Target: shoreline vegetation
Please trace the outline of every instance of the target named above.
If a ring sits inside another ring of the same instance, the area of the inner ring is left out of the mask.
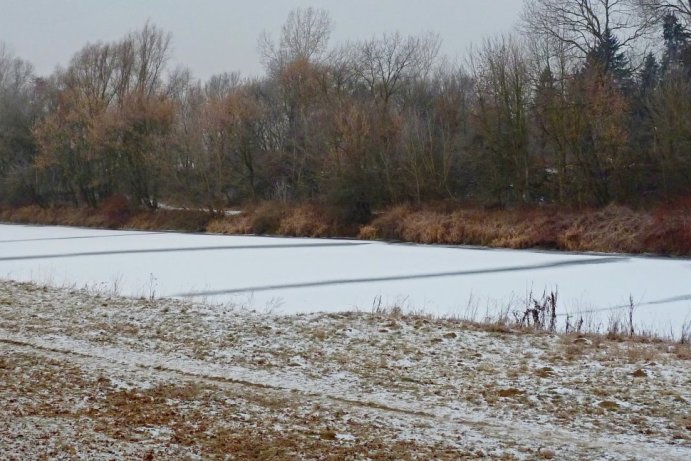
[[[691,201],[643,209],[634,209],[624,206],[611,205],[602,209],[572,210],[549,207],[524,209],[498,210],[475,207],[460,207],[455,204],[433,204],[426,206],[400,205],[377,212],[360,224],[355,224],[338,208],[316,204],[288,204],[264,202],[243,207],[242,212],[228,213],[183,208],[148,210],[136,210],[124,199],[113,199],[98,208],[60,206],[46,207],[31,206],[19,207],[0,207],[0,221],[25,224],[60,225],[133,230],[166,230],[186,232],[204,232],[233,235],[267,235],[322,238],[356,238],[366,240],[384,240],[426,244],[469,245],[515,249],[546,249],[550,250],[660,255],[665,256],[691,256]]]

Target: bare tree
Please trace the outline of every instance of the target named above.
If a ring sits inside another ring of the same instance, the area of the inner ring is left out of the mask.
[[[633,50],[637,42],[648,33],[653,22],[650,17],[642,17],[638,13],[637,0],[527,0],[522,15],[525,31],[530,34],[536,34],[550,37],[567,45],[567,50],[575,57],[582,58],[592,53],[606,42],[608,32],[616,36],[624,49]]]
[[[30,86],[33,78],[33,74],[34,70],[31,64],[13,55],[4,43],[0,42],[0,89],[5,91],[11,90],[18,91],[24,90]]]
[[[35,142],[31,130],[32,125],[39,116],[40,108],[37,99],[36,82],[31,64],[14,56],[0,41],[0,202],[9,201],[20,202],[27,199],[26,195],[34,195],[36,181],[32,181],[31,166],[35,153]]]
[[[355,71],[357,75],[365,84],[374,98],[382,102],[387,107],[391,97],[395,94],[405,85],[413,80],[427,77],[432,68],[438,53],[441,43],[438,35],[432,33],[422,36],[415,36],[403,37],[399,32],[389,35],[385,34],[380,38],[373,38],[356,45],[356,54]]]
[[[541,151],[543,155],[546,171],[556,179],[555,189],[552,193],[562,204],[567,202],[569,187],[573,179],[569,172],[571,159],[569,155],[568,135],[572,130],[573,117],[569,117],[572,111],[569,95],[569,87],[572,80],[571,71],[574,67],[573,59],[569,56],[567,44],[548,36],[539,36],[527,43],[529,55],[530,72],[535,90],[531,102],[531,117],[533,125],[533,140],[534,148]]]
[[[124,101],[130,93],[136,93],[141,97],[151,97],[161,90],[165,68],[170,56],[171,36],[152,24],[147,22],[142,29],[129,34],[122,40],[112,45],[116,61],[116,69],[113,78],[113,84],[118,101]]]
[[[295,9],[290,12],[286,21],[282,27],[280,40],[276,43],[267,32],[263,33],[259,41],[259,50],[262,55],[266,65],[270,71],[276,71],[292,61],[297,60],[305,60],[311,62],[320,62],[326,56],[332,29],[332,21],[326,10],[310,8],[304,9]]]
[[[167,88],[163,83],[163,74],[169,54],[170,36],[148,22],[143,28],[126,36],[123,40],[108,44],[88,44],[73,57],[68,68],[56,74],[56,108],[37,124],[34,131],[38,146],[37,166],[44,171],[49,171],[62,178],[64,189],[74,197],[75,202],[96,206],[100,200],[115,192],[128,193],[132,199],[152,208],[156,207],[166,159],[168,136],[173,124],[173,104],[166,93],[175,93],[176,77]]]
[[[637,0],[637,3],[644,15],[658,19],[665,15],[670,13],[674,14],[682,20],[687,26],[691,25],[691,0]]]
[[[652,109],[651,113],[654,130],[654,139],[653,150],[660,167],[658,182],[666,198],[681,193],[688,193],[691,189],[691,80],[679,74],[673,74],[664,79],[651,98]]]
[[[240,74],[236,72],[230,73],[223,73],[211,76],[204,86],[204,90],[206,97],[215,100],[219,100],[228,96],[232,91],[240,86],[242,82]]]
[[[95,44],[88,44],[71,59],[70,64],[63,77],[63,82],[68,91],[72,92],[75,98],[83,99],[89,113],[94,117],[110,106],[116,95],[116,89],[114,83],[114,79],[118,64],[117,59],[116,45],[97,43]]]
[[[135,45],[135,62],[136,90],[147,96],[155,94],[160,88],[163,72],[170,55],[170,45],[172,39],[170,33],[165,33],[154,25],[147,22],[142,29],[130,35],[130,40],[133,40]]]
[[[484,160],[490,160],[488,171],[490,187],[498,203],[504,204],[507,199],[529,201],[531,166],[530,152],[528,148],[528,106],[531,88],[528,60],[523,45],[513,37],[500,37],[483,42],[483,46],[474,53],[473,70],[478,102],[475,111],[475,120],[481,147],[485,151]]]

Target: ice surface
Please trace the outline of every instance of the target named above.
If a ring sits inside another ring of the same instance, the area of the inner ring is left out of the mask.
[[[582,314],[591,327],[606,327],[612,316],[626,316],[630,296],[636,305],[634,318],[639,327],[655,331],[660,334],[679,333],[682,325],[691,320],[691,260],[684,259],[599,255],[581,255],[564,253],[429,246],[360,241],[228,236],[158,232],[139,232],[15,225],[0,225],[0,277],[58,285],[88,286],[132,296],[194,296],[213,302],[229,302],[280,313],[355,310],[371,310],[373,305],[394,306],[441,315],[475,316],[479,320],[487,314],[495,314],[509,304],[518,307],[531,289],[537,297],[543,292],[558,289],[560,313]]]

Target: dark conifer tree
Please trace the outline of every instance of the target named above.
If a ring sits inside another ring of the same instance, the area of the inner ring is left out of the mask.
[[[662,67],[665,74],[679,70],[691,68],[691,49],[689,45],[690,34],[679,21],[676,15],[671,13],[664,16],[663,33],[665,48],[663,59]]]
[[[645,98],[651,94],[657,86],[660,80],[661,67],[654,55],[652,53],[648,53],[645,58],[638,77],[638,81],[639,95],[641,98]]]
[[[689,38],[691,38],[691,33],[689,33],[679,21],[676,15],[669,13],[664,18],[663,31],[663,35],[665,46],[665,53],[669,58],[673,58],[677,57],[681,54],[688,44]]]
[[[586,61],[586,66],[591,67],[595,66],[604,74],[612,76],[623,88],[629,86],[632,72],[628,58],[621,49],[621,45],[618,38],[607,28],[598,46],[591,52]]]

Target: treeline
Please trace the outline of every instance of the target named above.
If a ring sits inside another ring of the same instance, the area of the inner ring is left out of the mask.
[[[90,43],[75,54],[68,66],[47,77],[36,77],[31,65],[0,47],[0,201],[6,205],[70,203],[95,207],[115,197],[155,210],[162,201],[214,210],[247,201],[318,202],[342,207],[353,221],[366,220],[373,206],[448,200],[498,207],[555,203],[578,207],[665,201],[691,193],[691,6],[684,0],[534,0],[526,2],[520,33],[484,40],[460,66],[439,56],[440,40],[436,35],[409,36],[386,34],[363,41],[330,45],[331,20],[325,11],[310,9],[292,11],[276,40],[266,34],[260,41],[267,74],[260,78],[242,78],[237,74],[221,74],[201,83],[189,70],[169,67],[171,37],[150,23],[114,43]]]

